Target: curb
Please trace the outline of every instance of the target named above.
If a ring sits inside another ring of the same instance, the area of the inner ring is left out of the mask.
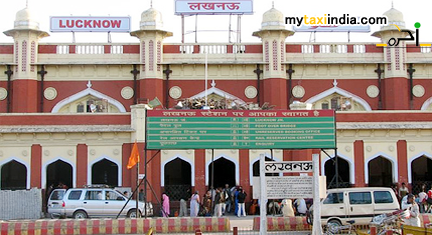
[[[268,231],[308,231],[312,230],[312,226],[307,223],[306,218],[305,216],[299,216],[295,217],[267,217],[267,223]],[[260,218],[256,216],[253,220],[253,230],[255,231],[259,231],[260,229]]]
[[[140,219],[65,219],[47,220],[25,221],[15,221],[11,222],[5,221],[0,221],[0,235],[19,235],[23,234],[32,235],[75,235],[112,234],[144,234],[151,228],[157,233],[178,233],[182,232],[189,233],[193,233],[198,229],[204,232],[230,232],[230,223],[229,218],[167,218],[145,219]]]

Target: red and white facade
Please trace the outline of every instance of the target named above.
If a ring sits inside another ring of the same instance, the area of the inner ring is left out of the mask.
[[[403,48],[379,48],[373,43],[285,43],[286,37],[295,37],[294,32],[285,29],[282,13],[273,8],[264,14],[261,29],[253,34],[261,39],[263,43],[222,44],[164,43],[164,39],[173,34],[161,29],[162,18],[154,8],[143,12],[139,30],[131,32],[131,36],[139,38],[139,43],[121,44],[41,43],[41,39],[50,35],[38,28],[37,23],[28,18],[28,8],[18,12],[14,28],[4,33],[14,38],[14,43],[0,45],[0,67],[5,73],[0,78],[0,164],[2,178],[0,189],[15,188],[46,188],[52,183],[66,180],[69,187],[76,187],[102,181],[132,188],[136,181],[136,171],[125,169],[134,140],[139,142],[142,157],[145,142],[144,103],[157,97],[165,107],[172,107],[181,99],[192,97],[203,97],[205,93],[204,74],[205,51],[208,55],[208,75],[209,81],[207,93],[211,96],[234,99],[242,103],[269,103],[277,109],[302,109],[300,101],[315,109],[342,108],[337,112],[338,148],[339,162],[345,166],[340,180],[355,186],[382,185],[405,182],[410,183],[432,181],[428,173],[432,168],[432,79],[430,74],[432,57],[431,49],[407,45]],[[158,196],[167,185],[188,185],[203,193],[210,184],[211,171],[215,171],[215,180],[222,177],[227,183],[248,186],[252,185],[253,168],[261,152],[270,158],[271,150],[213,150],[190,150],[149,151],[148,178]],[[319,150],[276,150],[272,151],[274,160],[307,160],[315,152],[321,152],[321,173],[331,175],[331,165],[327,156]],[[401,36],[396,28],[385,26],[373,35],[385,41],[392,37]],[[402,14],[394,9],[384,13],[394,21],[403,22]],[[231,172],[225,176],[219,175],[223,165]],[[177,178],[187,175],[187,183]],[[139,170],[144,174],[144,161]],[[212,157],[216,168],[211,170]],[[150,199],[156,200],[149,190]],[[251,196],[251,187],[246,187]],[[331,149],[330,158],[335,155]]]

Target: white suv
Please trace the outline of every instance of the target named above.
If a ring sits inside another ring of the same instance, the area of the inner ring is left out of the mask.
[[[136,201],[134,200],[126,201],[129,199],[119,192],[108,188],[72,188],[70,189],[56,189],[52,191],[48,201],[48,212],[51,218],[66,217],[80,218],[99,217],[116,217],[124,206],[121,216],[126,216],[130,218],[134,218],[137,217],[136,210]],[[147,216],[153,216],[153,206],[149,201],[147,204]],[[138,202],[139,213],[143,213],[144,209],[144,202]]]

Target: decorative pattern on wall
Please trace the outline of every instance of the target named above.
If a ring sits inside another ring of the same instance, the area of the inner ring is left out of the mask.
[[[35,57],[36,59],[36,45],[35,41],[32,41],[31,44],[31,64],[32,64],[30,68],[30,71],[33,72],[35,71],[35,67],[34,63],[36,62]]]
[[[154,71],[154,44],[153,40],[150,40],[149,43],[149,71]]]
[[[161,64],[160,66],[161,60],[161,41],[158,41],[157,44],[157,71],[161,71]]]
[[[277,42],[275,39],[272,44],[272,50],[273,66],[273,70],[276,71],[278,70],[278,53]]]
[[[22,43],[22,53],[21,66],[22,66],[21,70],[22,72],[26,72],[27,66],[26,67],[27,63],[27,41],[24,40]]]
[[[145,44],[145,42],[142,42],[141,49],[142,49],[141,53],[142,61],[142,71],[145,71],[146,55]]]
[[[265,43],[265,64],[266,62],[265,69],[267,71],[269,71],[269,44],[267,40]]]

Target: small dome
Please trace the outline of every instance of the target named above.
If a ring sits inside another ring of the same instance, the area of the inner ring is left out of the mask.
[[[278,10],[274,8],[269,9],[271,10],[266,11],[263,15],[262,25],[261,26],[263,30],[266,29],[285,29],[284,18],[285,20],[283,13]]]
[[[397,30],[397,28],[393,25],[397,25],[400,29],[405,29],[405,21],[404,21],[402,12],[394,8],[391,8],[391,9],[387,11],[382,15],[387,16],[388,21],[388,25],[383,26],[381,27],[381,31],[384,30]]]
[[[39,28],[39,23],[34,20],[32,16],[31,12],[27,7],[21,10],[16,13],[16,18],[14,24],[14,28],[17,29],[33,29],[38,30]]]
[[[389,9],[391,10],[386,11],[383,15],[388,17],[388,20],[391,21],[397,21],[399,22],[404,21],[403,17],[403,13],[398,10],[394,8]]]
[[[161,29],[163,25],[162,16],[160,12],[153,8],[150,8],[142,13],[141,16],[140,29]]]

